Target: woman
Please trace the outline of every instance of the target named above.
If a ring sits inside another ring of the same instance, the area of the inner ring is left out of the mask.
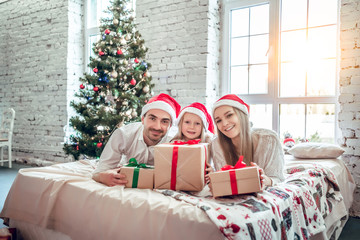
[[[259,166],[260,170],[260,178],[262,182],[262,186],[271,186],[284,180],[283,170],[284,166],[284,157],[280,141],[275,132],[267,129],[251,129],[249,118],[249,106],[234,94],[228,94],[219,99],[213,106],[213,116],[215,124],[217,128],[218,137],[212,142],[212,150],[214,166],[216,170],[220,170],[224,165],[228,164],[234,166],[241,155],[244,156],[244,162],[249,166]]]

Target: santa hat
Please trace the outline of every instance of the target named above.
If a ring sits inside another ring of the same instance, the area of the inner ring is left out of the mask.
[[[168,95],[163,93],[160,94],[151,98],[146,105],[142,108],[141,117],[148,111],[152,109],[159,109],[164,111],[170,114],[172,121],[173,124],[179,114],[181,107],[177,102],[175,99]]]
[[[287,142],[291,142],[295,144],[295,143],[294,139],[290,138],[285,138],[287,139],[284,139],[283,143],[286,144]]]
[[[249,115],[250,109],[249,105],[244,102],[244,101],[234,94],[228,94],[226,95],[225,95],[215,102],[213,106],[213,114],[214,116],[215,109],[221,106],[227,105],[230,106],[234,107],[240,110],[247,115]]]
[[[203,123],[205,129],[211,132],[212,133],[214,133],[214,125],[212,119],[205,106],[202,104],[198,102],[195,102],[183,108],[180,113],[178,119],[179,122],[186,112],[195,114],[200,117]]]

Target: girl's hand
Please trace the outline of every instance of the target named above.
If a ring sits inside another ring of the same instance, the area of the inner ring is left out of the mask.
[[[266,187],[264,186],[272,186],[272,181],[270,177],[266,176],[263,169],[259,167],[256,163],[252,162],[251,161],[251,166],[255,166],[258,167],[259,171],[261,187],[261,191],[262,190]]]
[[[207,161],[206,163],[206,167],[205,171],[206,171],[205,179],[205,183],[208,184],[210,183],[210,180],[209,173],[213,172],[213,170],[211,166]]]

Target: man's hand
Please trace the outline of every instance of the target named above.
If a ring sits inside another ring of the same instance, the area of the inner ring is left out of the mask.
[[[120,174],[120,168],[116,168],[118,169],[112,169],[94,174],[92,178],[96,181],[104,184],[111,187],[113,186],[120,185],[124,185],[129,181],[125,180],[126,176],[124,174]]]

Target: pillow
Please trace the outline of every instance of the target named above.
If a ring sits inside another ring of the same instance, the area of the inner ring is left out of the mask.
[[[317,158],[336,158],[343,154],[346,151],[340,147],[339,146],[334,144],[324,143],[309,142],[307,143],[302,143],[294,145],[293,147],[288,150],[288,152],[292,155],[297,158],[312,158],[310,159]]]

